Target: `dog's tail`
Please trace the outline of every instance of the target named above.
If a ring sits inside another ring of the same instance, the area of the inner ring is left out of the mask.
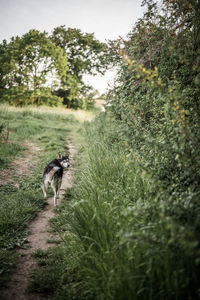
[[[52,168],[48,175],[49,181],[51,181],[55,173],[60,169],[62,169],[60,167],[56,166]]]

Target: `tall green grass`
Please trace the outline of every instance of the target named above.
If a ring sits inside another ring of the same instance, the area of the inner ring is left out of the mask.
[[[66,200],[61,207],[59,216],[52,220],[53,227],[60,235],[63,242],[59,247],[61,255],[59,259],[59,270],[63,275],[61,280],[57,279],[57,283],[54,287],[56,294],[55,299],[114,299],[118,300],[127,299],[197,299],[199,295],[199,286],[198,279],[199,275],[198,244],[196,233],[196,225],[192,226],[179,218],[178,209],[182,204],[185,210],[190,212],[189,203],[178,204],[167,199],[162,185],[142,169],[133,151],[128,148],[125,136],[121,134],[121,129],[116,122],[102,115],[86,127],[87,141],[85,148],[86,155],[81,168],[77,173],[74,189],[66,196]],[[41,275],[52,267],[52,260],[46,259],[45,270],[41,267]],[[54,256],[54,250],[50,249],[46,256]],[[40,291],[42,291],[42,282],[40,281]],[[34,283],[39,282],[35,277]]]

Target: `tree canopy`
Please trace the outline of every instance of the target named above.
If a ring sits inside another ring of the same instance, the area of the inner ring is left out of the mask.
[[[66,29],[64,25],[59,27],[55,28],[50,38],[55,44],[63,49],[67,53],[68,61],[68,65],[69,69],[66,75],[66,79],[71,82],[71,88],[69,89],[63,88],[57,91],[57,95],[62,95],[64,98],[64,102],[69,106],[75,102],[79,92],[84,93],[87,88],[83,82],[82,78],[83,74],[93,74],[102,73],[106,70],[107,66],[105,59],[105,55],[107,48],[106,44],[102,43],[95,39],[94,34],[82,33],[81,30],[74,28],[70,28]]]
[[[106,66],[103,55],[106,50],[106,45],[95,39],[93,34],[83,33],[78,29],[66,28],[63,25],[54,29],[53,33],[49,35],[45,32],[40,32],[37,30],[32,30],[20,37],[13,37],[9,43],[5,39],[0,46],[0,75],[1,99],[8,101],[12,104],[18,105],[31,104],[40,104],[57,105],[62,102],[68,106],[72,106],[76,107],[81,106],[81,95],[87,88],[82,79],[83,73],[94,74],[105,71]]]

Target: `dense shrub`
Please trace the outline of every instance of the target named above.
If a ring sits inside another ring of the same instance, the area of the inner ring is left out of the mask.
[[[199,231],[199,206],[198,201],[200,192],[199,185],[200,181],[199,172],[200,168],[199,161],[200,156],[199,107],[199,52],[199,20],[196,15],[200,10],[199,1],[162,1],[161,12],[158,11],[157,4],[152,1],[145,1],[148,5],[147,13],[136,25],[122,46],[120,53],[121,59],[119,66],[118,83],[112,94],[113,98],[112,104],[108,109],[120,125],[121,129],[127,141],[127,146],[134,159],[156,188],[155,196],[145,204],[151,208],[150,218],[144,219],[145,213],[144,207],[140,207],[142,217],[139,217],[139,236],[135,235],[135,219],[130,216],[130,236],[134,236],[132,246],[136,251],[134,255],[142,257],[141,264],[146,278],[140,281],[141,287],[141,299],[162,299],[198,297],[199,293],[196,279],[198,275]],[[148,288],[151,281],[155,286],[158,279],[161,290],[155,293],[154,288]],[[129,215],[138,214],[135,208]],[[143,240],[142,245],[137,241],[138,238]],[[169,279],[166,274],[171,274]]]

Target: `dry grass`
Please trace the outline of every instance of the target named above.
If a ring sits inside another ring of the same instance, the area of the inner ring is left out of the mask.
[[[64,107],[51,107],[43,106],[37,107],[33,106],[23,107],[18,107],[6,105],[1,105],[1,108],[10,111],[24,111],[28,110],[33,112],[42,113],[54,114],[73,115],[78,121],[82,122],[86,121],[90,121],[95,117],[95,113],[91,111],[80,110],[76,110],[68,109]]]

